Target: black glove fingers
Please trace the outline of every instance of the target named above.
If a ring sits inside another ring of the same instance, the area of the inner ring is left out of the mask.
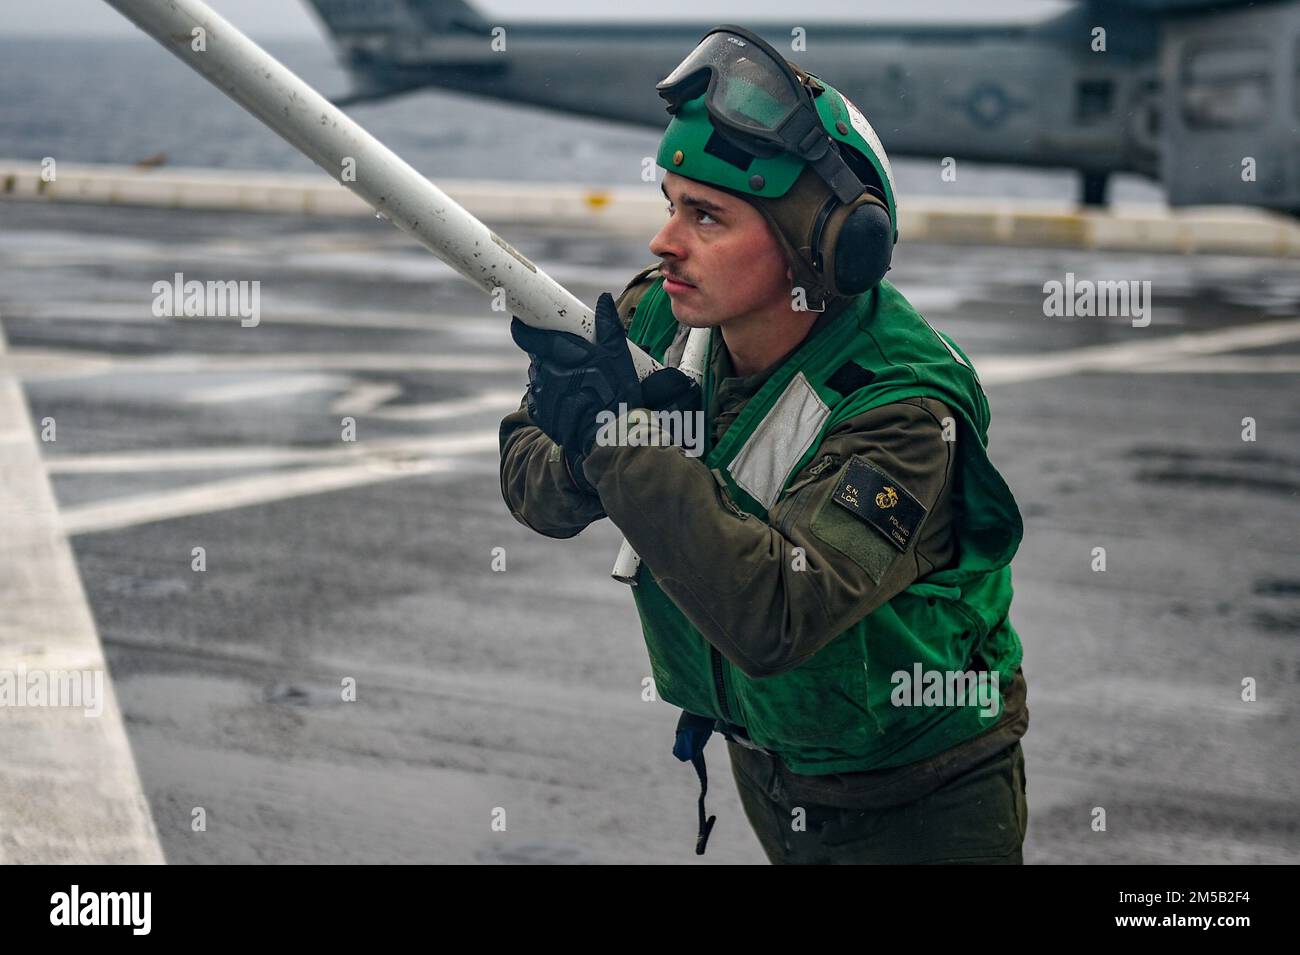
[[[568,366],[575,366],[586,363],[595,350],[595,346],[580,336],[564,331],[535,328],[526,324],[516,317],[512,317],[511,336],[517,346],[531,355],[535,361],[541,359]]]
[[[557,333],[552,340],[552,349],[549,357],[551,361],[557,364],[570,367],[577,367],[586,363],[590,358],[594,350],[594,346],[585,340],[568,333]]]
[[[539,335],[539,330],[533,328],[522,321],[517,317],[512,316],[510,328],[511,336],[517,346],[522,350],[529,353],[535,360],[541,349],[542,341]]]
[[[625,340],[625,333],[612,295],[606,291],[599,297],[595,313],[596,340],[599,345],[607,346]]]
[[[643,399],[647,408],[654,409],[659,408],[688,391],[691,383],[685,374],[674,368],[663,368],[646,377],[642,382]]]
[[[642,381],[641,386],[644,406],[652,410],[698,410],[701,400],[699,385],[678,369],[669,367],[656,371]]]

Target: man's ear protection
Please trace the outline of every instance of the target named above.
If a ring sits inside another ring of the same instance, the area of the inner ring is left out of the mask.
[[[833,196],[829,197],[819,213],[813,228],[810,244],[813,254],[812,265],[822,278],[825,286],[832,295],[853,296],[868,291],[881,281],[891,266],[894,229],[883,201],[868,191],[848,206],[840,205]]]
[[[805,169],[787,193],[779,198],[746,197],[768,220],[791,261],[795,285],[805,288],[809,302],[823,301],[831,297],[857,295],[870,290],[883,278],[890,266],[894,241],[894,229],[883,199],[871,186],[851,203],[842,205],[811,169]]]

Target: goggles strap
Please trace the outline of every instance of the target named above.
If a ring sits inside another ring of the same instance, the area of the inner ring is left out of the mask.
[[[821,156],[811,162],[812,167],[833,192],[840,203],[847,205],[856,200],[867,189],[836,150],[828,148]]]
[[[857,199],[865,188],[856,175],[846,163],[823,126],[814,106],[809,102],[791,115],[776,132],[792,153],[808,163],[833,192],[839,202],[846,205]]]

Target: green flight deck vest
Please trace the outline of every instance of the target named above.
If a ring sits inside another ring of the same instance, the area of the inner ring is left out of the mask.
[[[883,282],[851,300],[826,327],[803,342],[748,402],[714,447],[712,421],[705,424],[705,461],[738,507],[762,520],[837,425],[878,406],[922,395],[943,401],[955,414],[957,457],[953,490],[955,557],[947,566],[927,575],[842,632],[801,665],[772,677],[750,678],[712,647],[660,587],[643,561],[633,592],[659,696],[684,710],[744,727],[753,742],[777,754],[795,773],[814,775],[872,770],[910,763],[943,751],[995,725],[1003,706],[998,691],[995,715],[981,715],[981,706],[894,706],[894,672],[980,670],[976,657],[998,678],[998,687],[1009,687],[1022,657],[1021,643],[1007,616],[1012,596],[1009,564],[1022,538],[1022,520],[1009,488],[986,455],[989,406],[972,365],[954,344],[931,327],[890,283]],[[679,329],[660,278],[642,297],[627,335],[660,362]],[[846,510],[826,518],[859,521],[861,534],[880,533]],[[709,409],[713,385],[710,367],[703,381],[703,408]],[[828,499],[826,511],[841,508]]]

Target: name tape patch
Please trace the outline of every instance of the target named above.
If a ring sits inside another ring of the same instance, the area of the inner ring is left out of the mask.
[[[926,516],[928,510],[900,484],[885,472],[864,458],[854,454],[846,466],[832,495],[833,500],[882,533],[901,552],[907,549],[915,532]]]

